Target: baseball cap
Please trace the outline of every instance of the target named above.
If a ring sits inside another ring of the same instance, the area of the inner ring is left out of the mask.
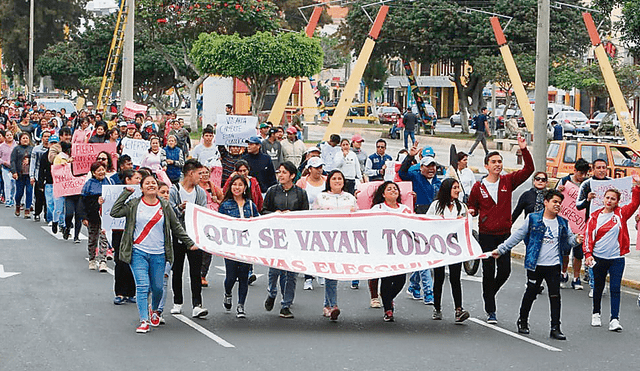
[[[131,123],[127,124],[127,129],[137,129],[136,125],[134,123]]]
[[[422,153],[422,157],[430,157],[435,158],[436,155],[435,152],[432,147],[428,146],[427,146],[423,148]]]
[[[126,127],[127,126],[127,122],[125,121],[120,121],[118,124],[118,126],[122,127]]]
[[[59,136],[54,134],[55,135],[51,135],[49,139],[49,143],[59,143],[60,141]]]
[[[261,144],[261,138],[257,136],[253,136],[249,138],[244,142],[248,143],[253,144]]]
[[[432,164],[436,164],[437,166],[437,163],[434,158],[429,156],[426,156],[421,159],[420,164],[422,166],[428,166]]]
[[[309,159],[305,167],[307,169],[311,167],[316,168],[318,168],[324,166],[324,161],[319,157],[313,157]]]
[[[269,125],[265,123],[261,123],[259,126],[259,129],[268,128],[269,128]]]
[[[295,134],[297,133],[297,129],[295,127],[291,126],[285,131],[288,133]]]
[[[314,146],[312,146],[307,149],[305,153],[307,153],[307,154],[312,152],[316,152],[321,153],[321,151],[318,147]]]
[[[363,137],[359,134],[354,134],[351,139],[352,142],[364,142],[364,141]]]

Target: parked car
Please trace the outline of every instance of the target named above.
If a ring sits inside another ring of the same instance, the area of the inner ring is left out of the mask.
[[[591,128],[593,129],[597,129],[598,126],[607,113],[605,112],[596,112],[591,119],[588,120],[588,124],[589,123]]]
[[[562,124],[565,134],[575,134],[579,132],[585,133],[589,133],[589,126],[584,124],[586,124],[588,120],[586,115],[580,111],[560,111],[553,116],[551,120],[547,123],[552,126],[550,122],[557,121]]]
[[[608,177],[617,178],[628,176],[639,170],[640,166],[640,154],[626,144],[600,142],[578,141],[552,141],[549,145],[546,157],[546,168],[547,172],[551,177],[558,178],[562,177],[573,172],[575,163],[578,158],[584,158],[587,162],[591,163],[596,159],[605,159],[609,165],[608,168]]]
[[[460,126],[461,126],[461,113],[462,112],[458,111],[452,115],[449,120],[451,127]],[[467,113],[468,121],[469,126],[471,126],[473,121],[472,118],[471,114]]]
[[[608,135],[621,136],[622,134],[620,123],[615,112],[606,113],[594,131],[595,134],[601,136]]]
[[[379,107],[377,112],[379,119],[382,124],[390,124],[392,125],[397,123],[399,119],[402,115],[400,111],[397,107]]]
[[[76,112],[76,108],[74,104],[71,100],[65,99],[43,98],[39,99],[36,99],[37,106],[44,105],[45,109],[59,111],[63,108],[66,110],[66,114],[67,116],[74,112]]]
[[[552,119],[557,113],[565,111],[576,111],[573,107],[565,105],[559,104],[552,103],[548,104],[548,119]]]

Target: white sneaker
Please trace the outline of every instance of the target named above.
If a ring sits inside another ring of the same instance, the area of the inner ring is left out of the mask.
[[[180,314],[182,311],[182,304],[174,304],[172,309],[170,311],[171,314]]]
[[[303,289],[306,290],[313,290],[313,286],[312,281],[314,280],[310,279],[306,279],[304,283]]]
[[[197,318],[203,318],[207,316],[208,314],[208,310],[200,305],[193,307],[192,317]]]
[[[599,313],[593,313],[592,316],[591,326],[596,327],[600,327],[601,325],[601,314]]]
[[[593,289],[590,289],[588,296],[589,298],[593,298],[594,294]]]
[[[99,271],[102,272],[107,272],[107,263],[103,261],[102,260],[99,264]]]
[[[98,263],[94,260],[90,260],[89,263],[89,270],[97,270],[98,268]]]
[[[321,277],[318,277],[317,279],[319,284],[322,286],[326,285],[325,284],[325,278]]]
[[[370,307],[373,308],[381,308],[382,306],[380,298],[372,298],[370,302]]]
[[[612,319],[610,322],[609,327],[609,331],[622,331],[623,328],[622,327],[620,324],[618,319]]]

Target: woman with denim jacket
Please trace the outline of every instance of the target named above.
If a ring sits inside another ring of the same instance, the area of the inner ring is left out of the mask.
[[[561,301],[560,294],[560,280],[563,255],[570,251],[572,245],[582,243],[582,237],[571,233],[568,222],[565,218],[558,216],[564,196],[561,192],[555,189],[550,189],[544,194],[544,210],[529,214],[520,228],[514,231],[510,237],[490,253],[496,259],[508,252],[523,239],[526,246],[524,266],[526,270],[527,278],[526,289],[522,301],[517,325],[518,333],[529,334],[528,316],[534,301],[539,293],[542,282],[546,281],[549,294],[551,321],[550,337],[557,340],[566,340],[566,336],[560,330]]]
[[[259,216],[257,206],[251,201],[251,192],[245,176],[237,174],[230,178],[230,185],[226,191],[222,202],[219,208],[220,213],[236,218],[249,218]],[[249,286],[249,271],[252,265],[225,258],[226,277],[224,283],[224,289],[225,291],[223,305],[228,312],[232,307],[232,288],[238,280],[238,303],[236,309],[236,314],[237,318],[246,318],[245,308],[244,308]]]
[[[586,226],[583,249],[586,257],[585,264],[593,269],[594,283],[593,308],[591,325],[595,327],[601,326],[601,303],[602,295],[606,282],[606,276],[609,274],[611,311],[609,331],[623,331],[619,321],[620,297],[620,287],[625,265],[624,255],[629,253],[630,240],[626,222],[635,212],[640,204],[640,177],[633,175],[632,201],[624,206],[619,206],[620,192],[615,189],[608,189],[604,195],[604,207],[592,213]]]

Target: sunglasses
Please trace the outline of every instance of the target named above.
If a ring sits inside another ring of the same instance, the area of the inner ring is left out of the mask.
[[[376,148],[383,148],[383,149],[387,147],[385,146],[376,146]]]
[[[108,161],[108,158],[104,157],[98,157],[97,159],[101,161]]]
[[[535,182],[536,181],[547,182],[547,178],[545,177],[534,177]]]

